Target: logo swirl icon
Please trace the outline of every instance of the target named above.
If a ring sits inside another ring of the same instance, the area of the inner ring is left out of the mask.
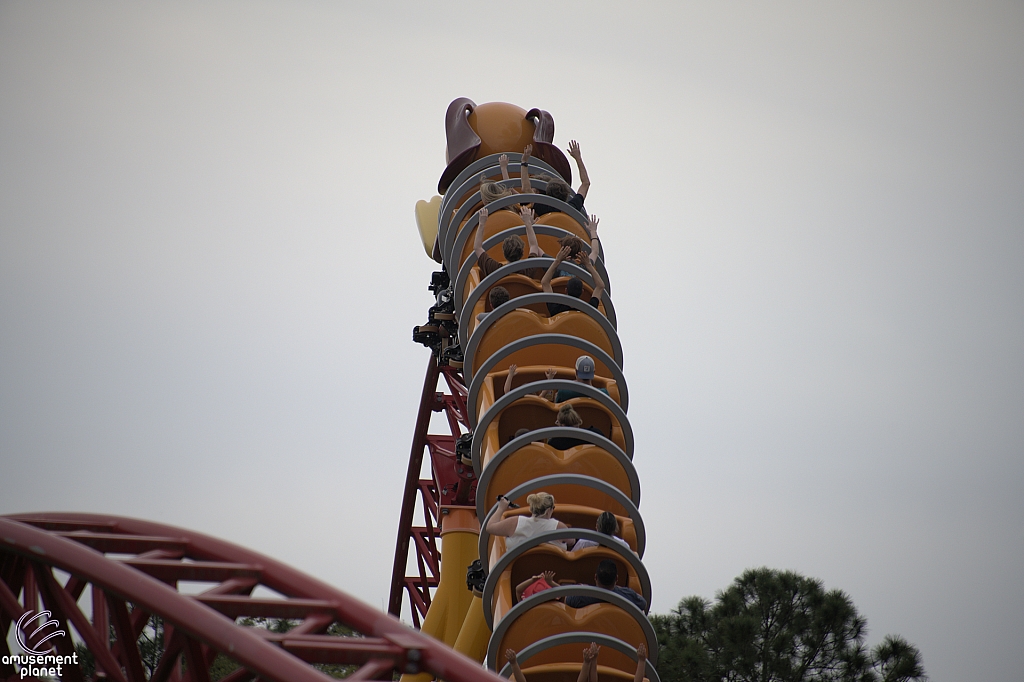
[[[45,655],[49,648],[38,650],[29,645],[30,640],[50,626],[59,627],[59,623],[51,618],[51,613],[48,609],[38,612],[28,611],[22,615],[17,624],[16,635],[18,643],[26,653],[39,656]],[[35,643],[34,647],[41,647],[46,642],[56,637],[66,635],[65,631],[57,629],[51,632]],[[39,619],[45,619],[30,635],[26,636],[25,630],[30,622]]]

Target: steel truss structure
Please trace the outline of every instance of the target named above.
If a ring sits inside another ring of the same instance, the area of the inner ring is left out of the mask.
[[[227,682],[323,682],[334,679],[313,664],[353,665],[351,680],[391,680],[394,673],[428,672],[452,682],[500,680],[473,661],[346,594],[273,559],[213,537],[178,528],[136,519],[92,514],[52,513],[0,516],[0,639],[0,679],[23,679],[11,659],[7,635],[24,620],[18,639],[31,647],[42,637],[32,616],[49,610],[52,630],[64,632],[42,645],[50,654],[76,656],[73,635],[84,644],[94,660],[94,678],[122,682],[207,682],[218,654],[238,666],[221,679]],[[152,649],[144,653],[141,635],[157,616],[162,622],[163,638],[154,661]],[[242,624],[260,619],[288,619],[298,624],[284,632]],[[88,680],[82,656],[77,664],[63,666],[61,679],[71,682]],[[196,583],[213,586],[193,595],[181,592]],[[258,585],[273,591],[276,597],[253,596]]]

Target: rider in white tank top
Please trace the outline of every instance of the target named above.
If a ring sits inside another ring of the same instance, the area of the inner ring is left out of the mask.
[[[559,521],[554,518],[550,518],[519,516],[516,529],[512,536],[508,537],[505,542],[508,551],[530,538],[542,533],[555,530],[557,529]],[[550,544],[562,544],[562,540],[558,542]]]

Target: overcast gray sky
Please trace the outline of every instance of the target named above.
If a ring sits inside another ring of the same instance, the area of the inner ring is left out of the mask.
[[[693,593],[710,598],[748,566],[797,570],[848,592],[868,621],[870,643],[897,632],[920,647],[932,680],[1020,681],[1024,662],[1024,40],[1024,4],[1014,3],[867,2],[847,3],[434,3],[420,9],[397,4],[226,2],[202,5],[2,2],[0,23],[0,513],[46,510],[105,512],[153,519],[219,536],[280,558],[379,607],[386,600],[401,491],[427,352],[409,339],[432,301],[426,288],[433,265],[418,242],[412,206],[432,196],[444,164],[444,112],[455,96],[544,108],[554,114],[557,144],[579,139],[593,183],[587,207],[599,215],[624,350],[656,613]]]

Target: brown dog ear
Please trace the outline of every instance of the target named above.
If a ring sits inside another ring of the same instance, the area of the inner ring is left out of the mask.
[[[468,116],[476,107],[475,103],[467,98],[457,98],[450,103],[446,113],[446,156],[448,160],[448,164],[441,177],[438,184],[438,193],[444,195],[452,181],[474,160],[481,145],[481,139],[468,123]]]
[[[554,120],[550,113],[533,107],[526,115],[526,119],[534,121],[535,125],[534,137],[532,154],[549,164],[553,168],[571,185],[573,181],[571,168],[567,159],[560,149],[552,143],[554,135]]]

